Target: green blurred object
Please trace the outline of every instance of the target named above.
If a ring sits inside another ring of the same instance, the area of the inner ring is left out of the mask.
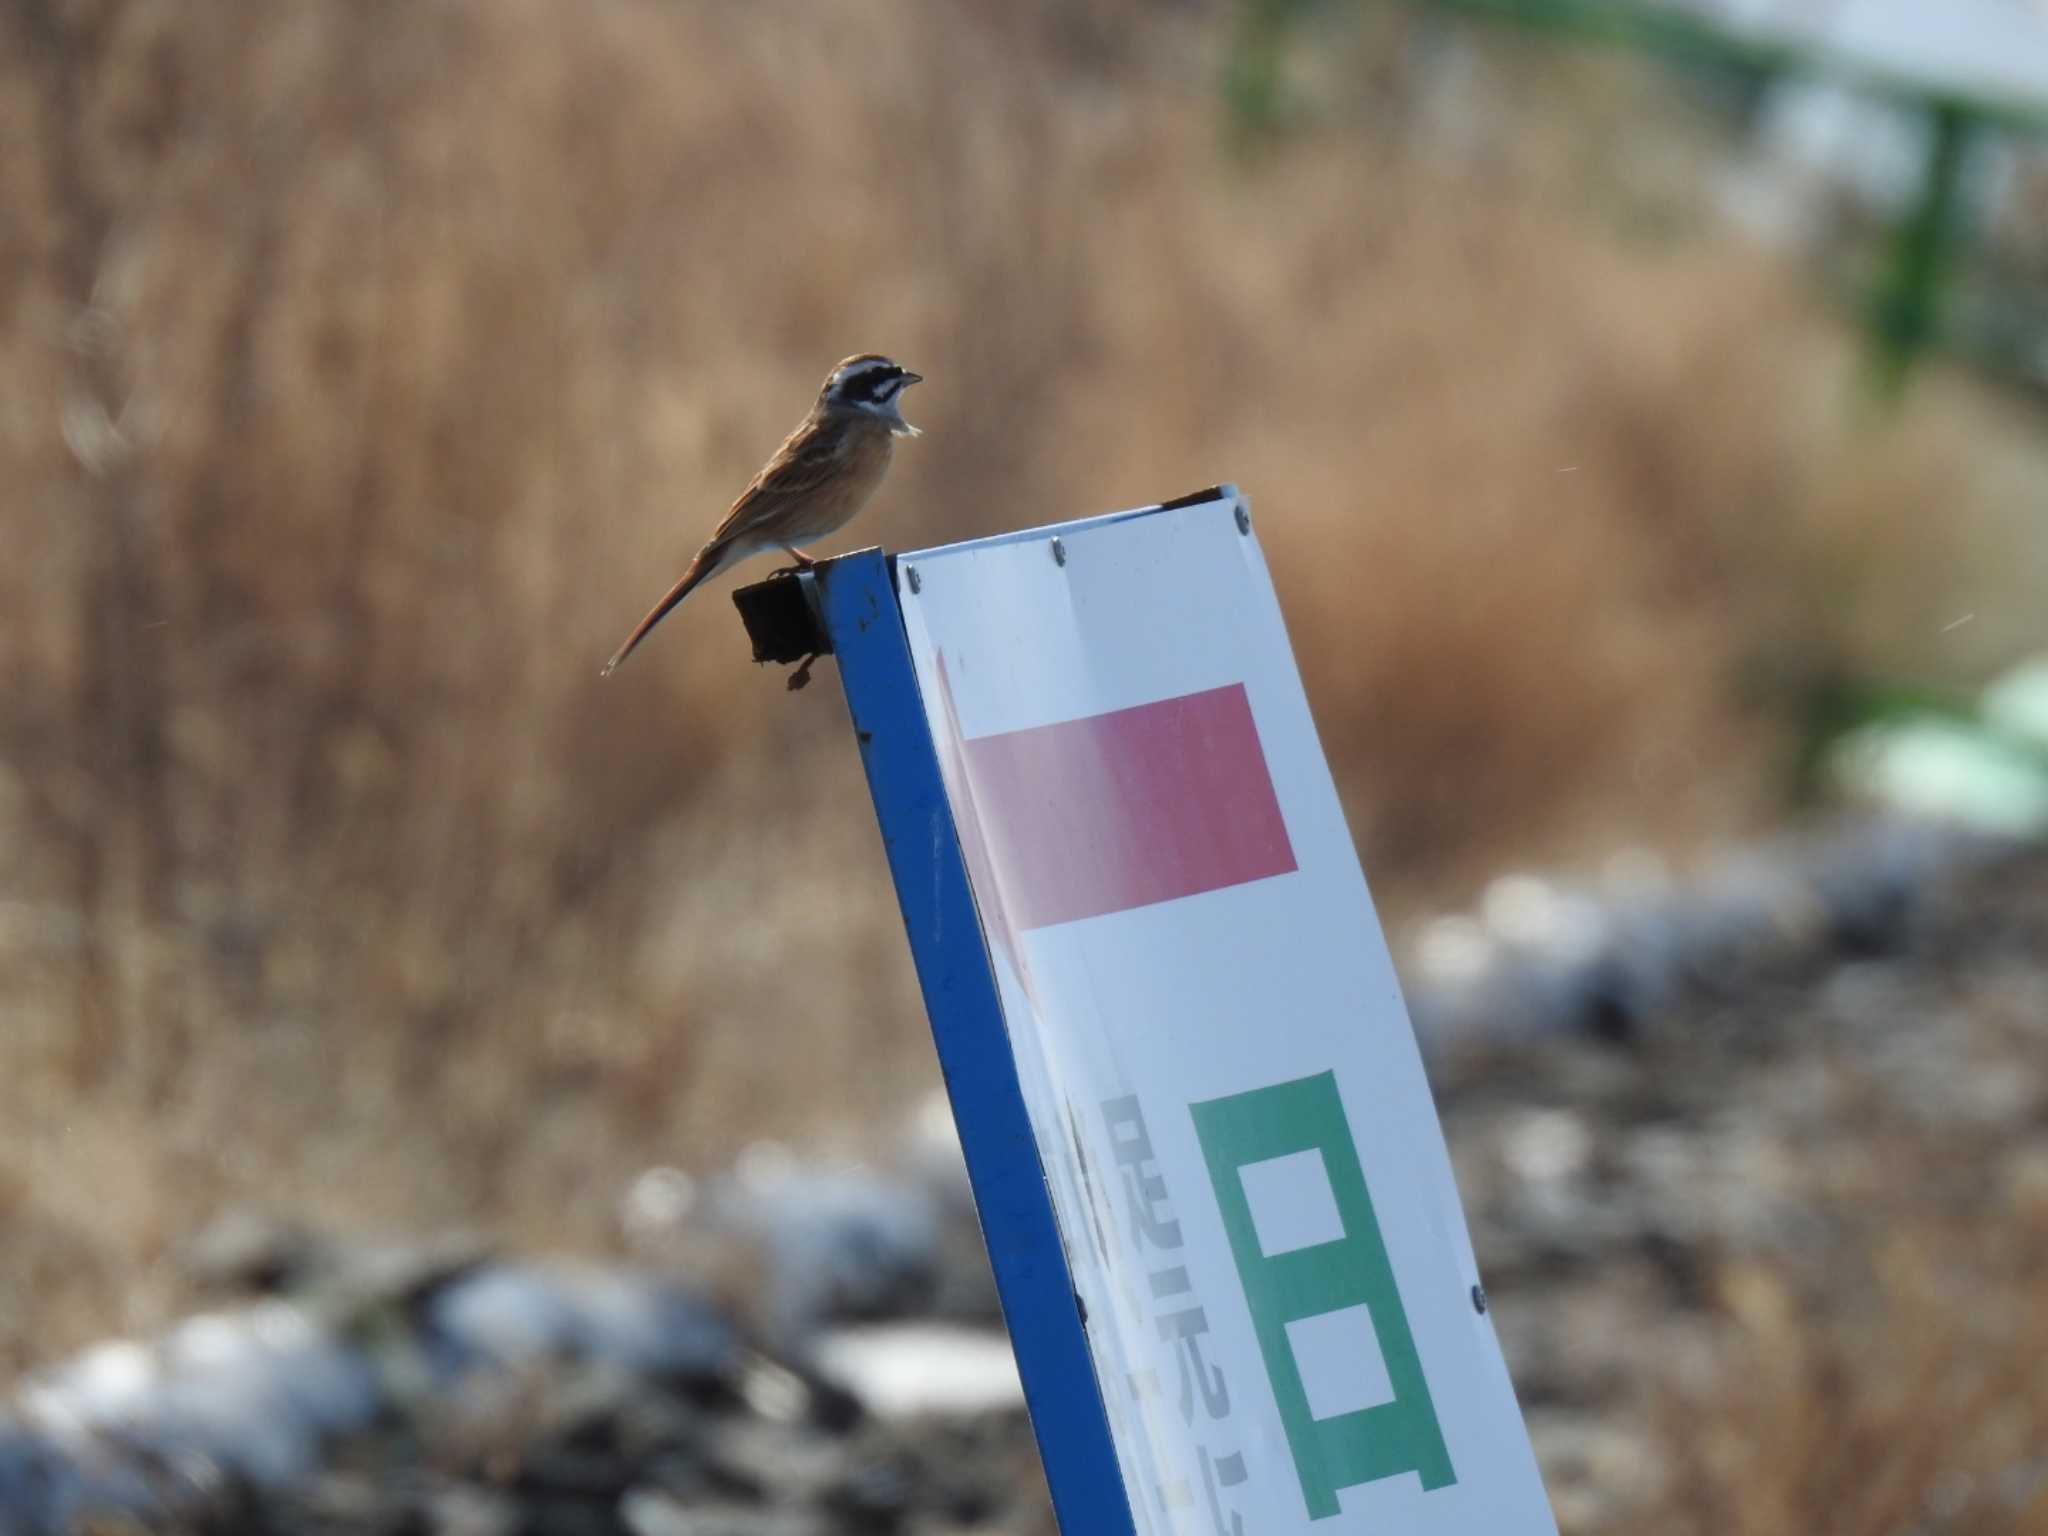
[[[1980,122],[1969,108],[1951,99],[1929,103],[1931,130],[1925,178],[1918,204],[1897,231],[1893,262],[1872,303],[1870,321],[1876,344],[1877,383],[1881,394],[1894,396],[1902,387],[1911,362],[1938,338],[1942,287],[1964,231],[1965,215],[1961,207],[1960,182],[1967,151]]]
[[[1309,0],[1240,0],[1226,60],[1224,91],[1233,136],[1239,147],[1246,147],[1270,134],[1278,126],[1282,108],[1282,68],[1287,32]]]

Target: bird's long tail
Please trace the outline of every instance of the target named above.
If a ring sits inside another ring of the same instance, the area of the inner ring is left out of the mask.
[[[680,579],[639,623],[601,670],[601,676],[609,676],[641,642],[661,620],[699,585],[721,569],[731,552],[729,544],[708,544],[694,557]]]

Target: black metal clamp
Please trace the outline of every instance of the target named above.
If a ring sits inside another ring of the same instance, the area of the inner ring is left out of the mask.
[[[831,653],[832,645],[824,623],[816,572],[808,568],[777,573],[766,580],[736,589],[732,595],[753,648],[753,658],[756,663],[798,664],[786,683],[789,690],[798,691],[808,684],[813,663],[822,655]]]

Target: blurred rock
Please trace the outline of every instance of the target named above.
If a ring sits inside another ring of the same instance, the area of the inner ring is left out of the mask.
[[[661,1492],[635,1489],[621,1503],[620,1516],[630,1536],[825,1536],[834,1528],[823,1514],[808,1511],[764,1509],[741,1505],[687,1506]]]
[[[730,1378],[739,1364],[738,1336],[730,1320],[697,1296],[656,1278],[584,1267],[502,1264],[485,1267],[440,1291],[427,1308],[427,1324],[457,1370],[485,1366],[512,1370],[564,1359],[686,1381]]]
[[[2028,845],[1958,827],[1903,818],[1878,818],[1845,826],[1826,835],[1787,838],[1730,853],[1689,882],[1670,882],[1651,859],[1611,860],[1604,888],[1583,890],[1520,874],[1502,877],[1486,888],[1476,917],[1444,917],[1420,929],[1402,964],[1406,995],[1424,1048],[1437,1054],[1471,1038],[1570,1032],[1623,1044],[1652,1016],[1668,1009],[1681,989],[1736,992],[1850,955],[1881,951],[1899,942],[1919,894],[1942,875],[2021,855]]]
[[[21,1412],[51,1442],[86,1459],[113,1448],[139,1465],[176,1469],[176,1481],[203,1488],[223,1479],[266,1487],[281,1487],[310,1473],[327,1438],[367,1427],[382,1401],[371,1363],[291,1306],[271,1301],[241,1312],[193,1317],[154,1345],[118,1341],[92,1349],[73,1362],[31,1378],[20,1393]]]
[[[250,1207],[225,1212],[182,1245],[178,1259],[186,1274],[202,1288],[237,1293],[268,1293],[305,1286],[312,1275],[332,1262],[331,1250],[322,1238],[292,1220]]]
[[[32,1536],[36,1533],[73,1529],[94,1495],[73,1459],[47,1439],[22,1426],[0,1421],[0,1536]]]
[[[942,1233],[949,1221],[957,1229],[972,1211],[941,1194],[938,1181],[883,1174],[859,1165],[801,1160],[779,1145],[762,1142],[746,1149],[733,1170],[697,1182],[675,1170],[655,1170],[635,1181],[622,1206],[622,1222],[641,1248],[689,1267],[694,1260],[709,1272],[713,1284],[769,1339],[794,1350],[826,1323],[906,1317],[927,1313],[940,1293],[947,1254]]]
[[[1014,1351],[1006,1332],[916,1322],[829,1330],[814,1340],[811,1355],[821,1373],[849,1390],[870,1413],[893,1419],[912,1419],[937,1414],[961,1415],[1022,1408],[1024,1399]]]

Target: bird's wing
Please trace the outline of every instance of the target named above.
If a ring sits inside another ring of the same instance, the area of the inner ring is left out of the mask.
[[[723,545],[740,536],[773,526],[779,514],[825,487],[844,469],[847,441],[845,433],[816,430],[815,422],[808,420],[788,436],[773,457],[735,501],[707,541],[707,548]]]
[[[663,617],[731,558],[735,542],[752,535],[774,544],[778,517],[828,484],[844,468],[846,440],[844,433],[815,430],[815,422],[808,418],[788,438],[735,502],[690,563],[681,578],[642,620],[601,671],[607,676],[630,654]]]

